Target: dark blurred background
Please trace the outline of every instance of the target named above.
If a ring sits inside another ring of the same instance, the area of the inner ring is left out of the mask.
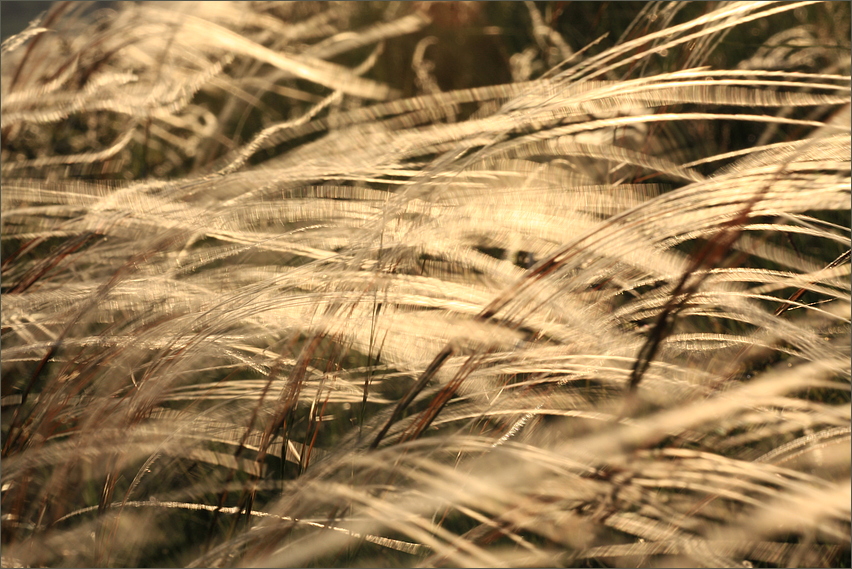
[[[5,0],[0,3],[0,40],[4,40],[9,37],[24,30],[27,26],[29,22],[48,9],[52,3],[51,1],[9,1]]]

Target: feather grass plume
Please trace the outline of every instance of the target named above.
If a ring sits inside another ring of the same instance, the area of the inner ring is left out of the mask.
[[[647,3],[636,14],[611,15],[612,37],[583,36],[606,16],[598,6],[455,3],[129,3],[110,6],[62,1],[2,48],[2,537],[4,566],[797,566],[849,566],[850,544],[850,151],[849,4],[798,2]]]

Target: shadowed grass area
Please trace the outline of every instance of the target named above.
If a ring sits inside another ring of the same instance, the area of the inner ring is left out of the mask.
[[[466,566],[850,566],[850,11],[847,3],[276,3],[59,3],[2,47],[2,565],[27,567]]]

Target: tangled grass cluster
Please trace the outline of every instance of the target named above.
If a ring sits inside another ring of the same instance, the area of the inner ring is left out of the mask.
[[[59,3],[2,46],[2,566],[100,566],[276,567],[281,566],[846,566],[850,563],[850,4],[801,2],[583,3]]]

